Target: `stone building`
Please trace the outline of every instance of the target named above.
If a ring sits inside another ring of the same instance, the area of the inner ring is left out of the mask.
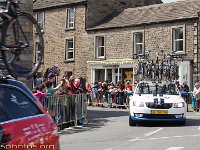
[[[88,68],[87,67],[87,62],[90,58],[88,53],[89,47],[91,47],[87,41],[88,34],[86,28],[92,27],[100,24],[111,19],[112,17],[117,15],[121,12],[126,8],[152,4],[157,3],[161,3],[160,0],[103,0],[62,0],[58,1],[50,0],[42,1],[44,0],[38,0],[34,5],[34,12],[43,32],[45,48],[44,55],[44,63],[41,68],[39,73],[44,74],[45,70],[49,67],[53,66],[54,64],[58,64],[62,74],[66,73],[69,75],[73,74],[75,76],[82,76],[86,77]]]
[[[174,3],[160,4],[136,8],[128,8],[108,22],[86,29],[88,34],[88,44],[92,46],[88,50],[90,60],[87,61],[88,67],[88,76],[91,82],[98,80],[107,80],[115,82],[118,80],[124,81],[129,80],[134,80],[133,74],[134,70],[134,66],[138,61],[134,59],[132,54],[142,52],[143,54],[146,50],[150,50],[154,53],[151,56],[155,58],[155,53],[163,50],[166,52],[170,52],[174,49],[178,54],[183,56],[183,61],[178,61],[180,82],[187,82],[192,88],[192,84],[198,80],[197,76],[199,76],[199,60],[198,56],[199,48],[199,18],[198,13],[200,10],[200,0],[195,0],[193,1],[183,1]],[[99,51],[96,55],[94,50]]]
[[[180,82],[187,81],[191,87],[193,83],[198,80],[199,73],[199,60],[198,56],[199,46],[199,30],[200,28],[198,12],[200,11],[200,0],[183,1],[165,4],[156,4],[162,1],[130,0],[104,0],[100,1],[88,0],[72,0],[55,2],[50,0],[43,2],[39,0],[34,6],[34,11],[44,33],[45,48],[44,63],[40,71],[43,74],[46,68],[58,63],[62,75],[64,72],[70,75],[87,77],[88,82],[92,83],[96,80],[102,81],[107,80],[115,83],[119,80],[124,82],[128,80],[134,81],[133,72],[137,60],[132,58],[134,53],[143,52],[150,50],[153,52],[152,57],[158,51],[163,50],[168,53],[175,49],[179,55],[184,55],[184,61],[178,61],[179,68]],[[155,3],[155,5],[148,5]]]

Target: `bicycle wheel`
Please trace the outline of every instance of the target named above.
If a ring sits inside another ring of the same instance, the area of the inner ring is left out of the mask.
[[[33,16],[27,13],[23,12],[21,12],[17,19],[12,20],[6,30],[4,34],[5,34],[4,39],[4,45],[5,49],[2,49],[2,57],[9,74],[15,77],[24,77],[28,79],[35,75],[35,74],[38,70],[43,60],[43,56],[44,46],[42,34],[37,22]]]

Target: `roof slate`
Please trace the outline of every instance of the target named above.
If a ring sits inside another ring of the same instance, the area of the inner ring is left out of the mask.
[[[158,23],[162,22],[178,20],[194,18],[198,18],[198,12],[200,12],[200,0],[192,0],[188,1],[181,1],[170,3],[158,4],[147,6],[135,8],[130,8],[126,9],[121,13],[120,14],[109,21],[101,24],[92,28],[86,30],[101,29],[112,28],[123,27],[139,25],[144,24]]]
[[[77,3],[81,2],[85,2],[88,0],[38,0],[34,3],[33,8],[34,10],[48,8],[62,6],[64,5]]]

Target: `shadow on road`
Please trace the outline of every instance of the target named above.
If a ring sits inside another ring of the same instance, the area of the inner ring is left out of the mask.
[[[106,109],[102,108],[103,109],[98,110],[100,109],[96,110],[90,110],[86,111],[88,112],[88,117],[92,119],[95,118],[104,118],[117,117],[128,116],[129,114],[128,110],[126,109],[119,109],[121,110],[117,109],[108,109],[110,110]]]
[[[104,108],[100,109],[96,108],[98,109],[88,109],[87,111],[87,115],[85,123],[81,126],[74,126],[68,127],[61,131],[60,134],[71,134],[78,133],[86,131],[92,131],[100,128],[104,126],[109,120],[108,118],[112,117],[116,117],[127,116],[128,118],[129,111],[125,109],[120,110],[118,109],[108,109]]]
[[[100,128],[105,125],[105,123],[108,121],[105,119],[99,119],[97,120],[89,120],[82,125],[80,126],[74,126],[66,128],[59,133],[62,134],[71,134],[78,133],[86,131],[92,131]]]

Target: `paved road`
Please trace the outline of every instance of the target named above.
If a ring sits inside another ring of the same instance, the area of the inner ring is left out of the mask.
[[[110,108],[106,108],[88,107],[88,114],[89,122],[82,127],[71,128],[64,131],[60,138],[61,150],[118,150],[200,150],[200,113],[192,112],[187,113],[187,122],[186,126],[177,126],[173,124],[164,124],[158,123],[144,124],[134,127],[129,127],[128,122],[128,111],[126,110]]]

